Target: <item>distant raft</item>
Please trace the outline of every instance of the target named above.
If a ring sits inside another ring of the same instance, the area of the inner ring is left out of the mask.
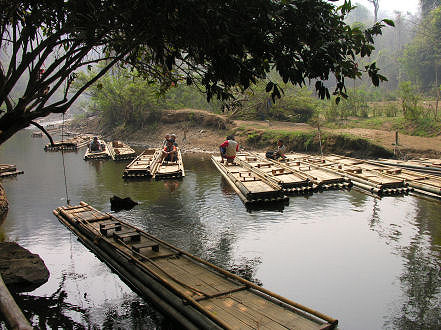
[[[93,252],[123,279],[167,315],[180,323],[183,329],[334,329],[339,325],[337,320],[317,311],[290,300],[257,285],[195,256],[111,215],[99,211],[82,201],[80,205],[60,207],[53,211],[58,220],[77,236],[83,244]]]
[[[61,140],[62,141],[55,141],[53,145],[51,144],[47,144],[44,148],[45,151],[78,151],[79,149],[88,145],[92,139],[93,136],[89,134],[83,134],[73,138]]]
[[[106,142],[103,140],[98,140],[98,141],[100,145],[100,149],[96,151],[91,151],[89,147],[87,149],[85,153],[84,158],[86,160],[106,159],[112,158],[111,157]]]
[[[163,179],[176,179],[183,178],[185,175],[184,165],[183,164],[181,152],[179,148],[177,148],[177,161],[169,161],[163,160],[162,163],[159,159],[158,164],[152,177],[158,180]]]
[[[130,146],[126,144],[121,141],[112,141],[107,144],[107,147],[110,155],[112,159],[116,161],[119,160],[131,160],[135,158],[136,154],[135,150],[130,147]]]
[[[252,206],[258,204],[264,204],[278,202],[288,202],[289,200],[285,194],[281,186],[249,168],[248,168],[243,164],[241,164],[239,159],[233,164],[221,163],[221,158],[216,156],[211,156],[212,162],[235,191],[246,206]]]
[[[143,178],[141,177],[150,178],[154,176],[161,154],[161,150],[153,148],[146,149],[139,155],[130,163],[125,167],[123,174],[123,178]]]

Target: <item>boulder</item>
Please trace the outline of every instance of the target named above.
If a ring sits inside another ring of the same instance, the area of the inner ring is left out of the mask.
[[[130,197],[122,198],[119,197],[114,195],[114,196],[110,198],[111,208],[112,211],[128,210],[132,209],[135,205],[138,205],[138,203],[132,200]]]
[[[0,273],[5,283],[11,291],[18,292],[22,292],[31,291],[45,283],[46,283],[49,277],[49,272],[42,259],[38,255],[33,253],[14,242],[2,242],[0,245]]]

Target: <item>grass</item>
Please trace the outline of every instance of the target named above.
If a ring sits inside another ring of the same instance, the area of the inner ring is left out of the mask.
[[[300,131],[294,131],[245,128],[247,129],[236,128],[236,134],[245,137],[245,144],[253,148],[264,148],[271,149],[275,148],[276,141],[279,139],[283,140],[287,146],[289,151],[304,152],[309,152],[320,153],[320,142],[317,130],[308,132]],[[393,155],[391,151],[364,138],[357,137],[349,134],[344,134],[322,133],[321,138],[322,150],[326,153],[335,153],[363,157],[389,157]]]
[[[432,118],[420,118],[414,121],[407,121],[403,116],[393,117],[383,117],[355,118],[350,118],[346,120],[340,120],[332,122],[326,122],[323,126],[331,129],[346,128],[357,128],[372,129],[396,131],[397,130],[402,134],[426,137],[433,137],[441,134],[441,123],[438,119],[437,123]]]

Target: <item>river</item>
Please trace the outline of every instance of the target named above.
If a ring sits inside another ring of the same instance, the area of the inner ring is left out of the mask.
[[[62,153],[42,151],[46,138],[31,138],[31,130],[22,130],[0,147],[0,163],[16,164],[25,173],[15,178],[3,178],[2,183],[7,193],[10,209],[0,229],[0,236],[16,242],[42,257],[50,272],[49,282],[31,292],[20,294],[16,299],[34,326],[41,328],[86,329],[168,329],[178,327],[134,292],[114,273],[77,240],[52,214],[53,209],[66,204],[66,193],[72,205],[84,201],[103,211],[110,212],[109,198],[114,195],[129,197],[141,203],[131,210],[118,212],[117,216],[172,244],[222,267],[245,274],[268,289],[339,320],[340,329],[441,329],[441,202],[410,196],[375,198],[356,191],[327,191],[307,197],[292,197],[283,210],[248,211],[204,154],[184,154],[186,177],[180,181],[123,181],[121,172],[127,163],[109,161],[83,161],[84,150],[64,154],[65,172],[64,176]]]

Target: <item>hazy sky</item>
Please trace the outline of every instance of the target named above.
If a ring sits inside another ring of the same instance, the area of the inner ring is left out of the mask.
[[[405,13],[405,12],[409,11],[414,14],[418,13],[419,7],[419,0],[379,0],[379,11],[387,11],[393,13],[394,10],[397,10]],[[373,5],[367,0],[352,0],[352,4],[360,3],[366,7],[373,12]]]

